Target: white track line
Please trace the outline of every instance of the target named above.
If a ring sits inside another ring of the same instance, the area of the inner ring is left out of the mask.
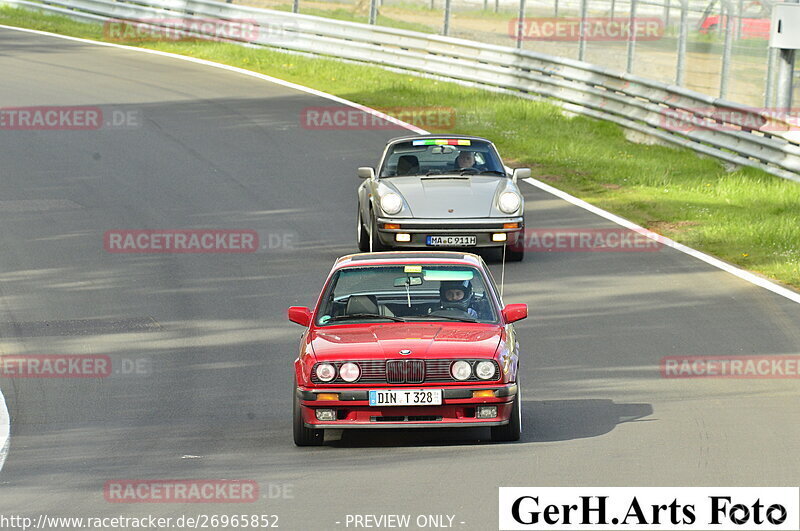
[[[790,290],[771,281],[699,251],[674,241],[668,238],[648,230],[630,221],[599,208],[547,184],[529,177],[526,182],[583,209],[631,230],[635,231],[662,244],[691,256],[753,284],[768,290],[795,302],[800,304],[800,293]]]
[[[5,462],[8,452],[10,444],[10,419],[3,394],[0,391],[0,469],[1,471]]]

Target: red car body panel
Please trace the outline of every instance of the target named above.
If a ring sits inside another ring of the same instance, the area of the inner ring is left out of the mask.
[[[357,324],[349,323],[321,326],[315,325],[316,313],[322,299],[320,294],[310,323],[301,340],[299,355],[295,362],[296,389],[304,423],[308,428],[362,428],[366,427],[395,428],[425,427],[496,426],[508,423],[517,391],[516,383],[519,355],[513,324],[504,321],[495,287],[480,258],[465,253],[461,259],[426,258],[401,259],[404,254],[424,255],[426,253],[375,253],[386,258],[365,260],[362,254],[356,264],[347,257],[338,260],[329,274],[322,293],[326,291],[333,275],[342,267],[410,264],[419,265],[463,265],[477,268],[483,275],[487,291],[491,293],[499,318],[499,323],[441,322],[370,322]],[[321,362],[402,360],[495,360],[500,371],[491,380],[447,381],[396,384],[383,382],[312,382],[312,369]],[[443,400],[441,405],[421,406],[369,406],[368,390],[403,389],[442,389]],[[479,405],[496,405],[498,410],[496,418],[476,419],[475,408]],[[337,420],[322,422],[316,419],[316,408],[337,409]],[[339,393],[339,400],[318,399],[320,393]],[[526,315],[524,304],[515,310]],[[474,396],[474,391],[483,391],[479,397]],[[391,421],[403,417],[402,421]]]

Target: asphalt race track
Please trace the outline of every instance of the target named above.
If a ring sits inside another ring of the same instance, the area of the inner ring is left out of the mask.
[[[106,378],[0,378],[11,419],[11,444],[0,478],[2,514],[73,516],[240,514],[278,514],[280,529],[345,529],[346,514],[452,515],[454,529],[496,530],[498,486],[790,486],[799,478],[800,403],[797,379],[662,379],[658,365],[664,356],[798,355],[800,348],[799,305],[669,248],[651,252],[540,252],[506,268],[505,303],[527,302],[531,316],[517,326],[523,346],[523,437],[518,444],[491,444],[486,430],[331,432],[326,447],[295,448],[291,432],[292,365],[301,329],[284,318],[288,305],[313,305],[327,271],[337,256],[355,252],[355,168],[375,164],[384,142],[402,131],[305,129],[299,120],[304,107],[336,105],[329,100],[237,73],[170,58],[4,29],[0,31],[0,106],[94,106],[132,113],[139,123],[93,130],[0,130],[0,354],[108,354],[115,370]],[[252,254],[116,254],[104,250],[104,232],[119,229],[192,229],[254,229],[265,247]],[[260,487],[261,501],[244,504],[107,503],[103,489],[109,479],[254,479]],[[523,183],[528,207],[527,227],[612,228],[613,224]],[[500,264],[491,264],[499,280]]]

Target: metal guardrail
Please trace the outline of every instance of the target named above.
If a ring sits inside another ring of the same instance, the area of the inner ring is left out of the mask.
[[[430,75],[535,99],[545,98],[569,111],[616,123],[625,128],[735,164],[760,168],[776,176],[800,182],[800,137],[798,125],[749,107],[629,74],[570,59],[507,47],[404,30],[203,0],[48,0],[45,4],[23,0],[0,0],[10,5],[60,14],[92,22],[112,20],[142,22],[154,27],[173,28],[175,18],[202,20],[248,21],[260,27],[257,37],[227,40],[368,63]],[[192,35],[210,36],[198,28]]]

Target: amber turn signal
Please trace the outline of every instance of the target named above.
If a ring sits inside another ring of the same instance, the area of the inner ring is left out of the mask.
[[[338,401],[339,399],[339,394],[337,393],[318,393],[317,396],[317,400],[332,401]]]

